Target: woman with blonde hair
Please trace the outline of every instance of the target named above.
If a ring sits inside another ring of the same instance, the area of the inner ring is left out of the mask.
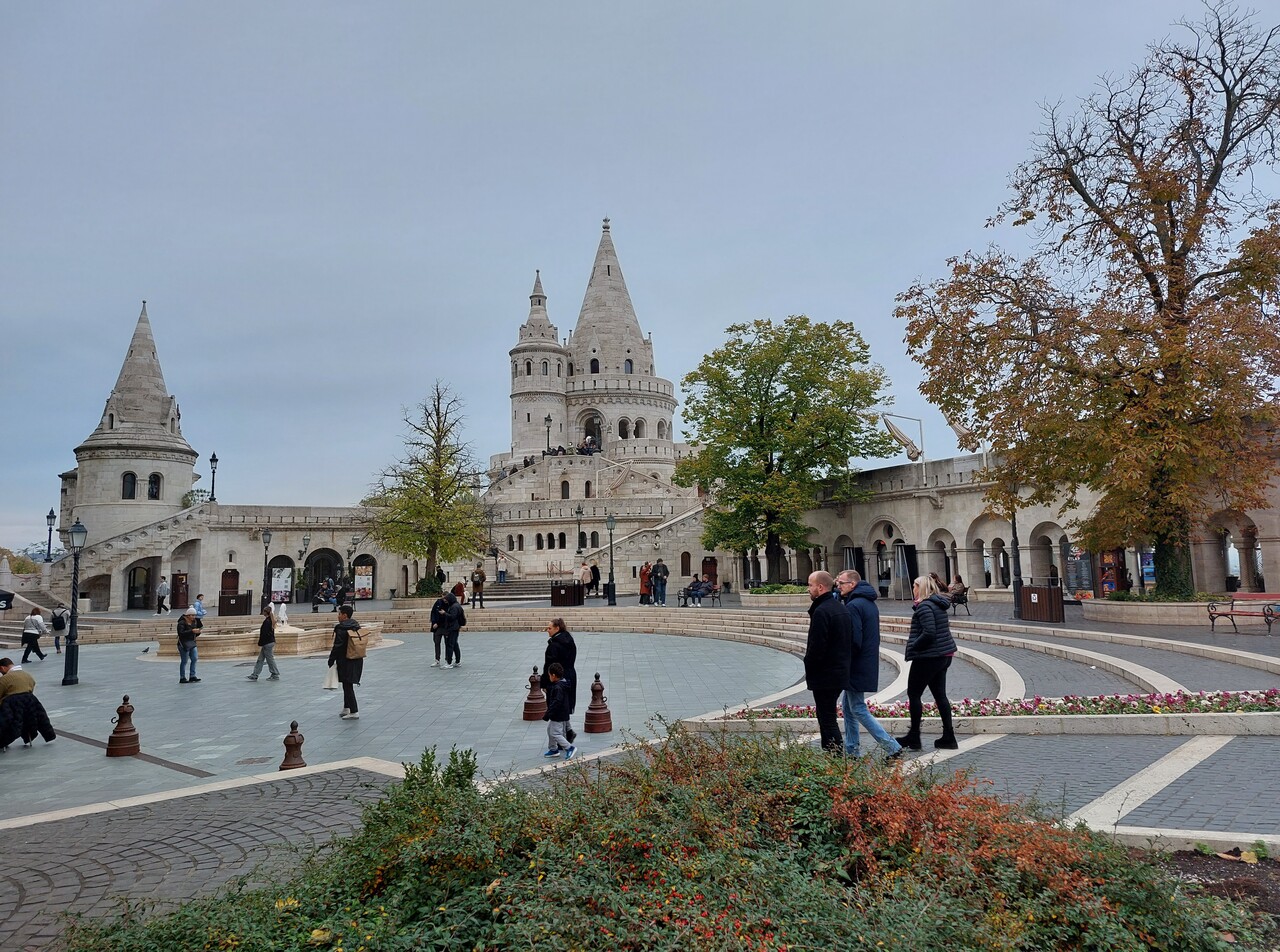
[[[941,749],[956,749],[958,745],[953,729],[951,706],[946,695],[946,674],[957,648],[950,631],[948,611],[950,602],[929,576],[921,576],[913,582],[914,605],[909,635],[905,650],[905,658],[910,662],[907,689],[910,718],[910,728],[908,734],[897,739],[902,746],[914,750],[921,750],[920,729],[923,709],[922,697],[926,686],[934,698],[942,722],[943,734],[933,745]]]

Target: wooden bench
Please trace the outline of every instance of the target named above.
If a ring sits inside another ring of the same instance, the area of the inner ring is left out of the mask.
[[[1271,635],[1271,628],[1277,617],[1277,605],[1280,605],[1280,594],[1270,593],[1253,593],[1237,592],[1232,594],[1227,602],[1210,601],[1207,608],[1211,623],[1211,630],[1216,632],[1216,620],[1220,617],[1226,617],[1231,621],[1234,631],[1238,632],[1235,617],[1260,617],[1266,622],[1267,634]]]

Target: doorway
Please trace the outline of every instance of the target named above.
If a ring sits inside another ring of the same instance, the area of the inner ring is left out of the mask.
[[[140,565],[131,569],[128,574],[128,586],[127,609],[143,609],[152,607],[150,602],[151,592],[150,577],[151,573],[148,567]]]

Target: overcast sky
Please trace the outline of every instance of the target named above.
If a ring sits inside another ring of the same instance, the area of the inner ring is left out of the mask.
[[[954,434],[918,394],[919,370],[906,358],[892,300],[915,279],[940,276],[946,257],[1001,237],[982,225],[1005,197],[1007,174],[1028,152],[1045,103],[1087,95],[1101,72],[1126,70],[1181,16],[1201,16],[1193,0],[1082,0],[1078,2],[702,3],[152,2],[0,4],[0,309],[5,387],[0,503],[0,544],[15,548],[45,537],[44,513],[58,505],[58,473],[74,466],[73,448],[95,428],[145,298],[164,371],[208,487],[207,455],[219,454],[218,500],[225,503],[349,505],[401,447],[401,407],[415,404],[440,377],[466,401],[471,438],[481,458],[510,447],[508,352],[526,315],[535,269],[541,268],[551,318],[564,336],[574,327],[605,214],[642,328],[653,335],[657,373],[678,382],[735,322],[796,314],[855,321],[891,377],[897,413],[924,418],[926,457],[954,455]]]

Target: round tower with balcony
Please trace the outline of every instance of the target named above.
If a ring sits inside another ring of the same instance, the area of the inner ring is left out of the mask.
[[[549,322],[540,272],[536,272],[528,319],[519,328],[519,343],[509,351],[512,378],[511,409],[512,457],[541,456],[546,449],[566,445],[568,429],[565,413],[565,385],[569,355],[560,343],[557,328]]]

